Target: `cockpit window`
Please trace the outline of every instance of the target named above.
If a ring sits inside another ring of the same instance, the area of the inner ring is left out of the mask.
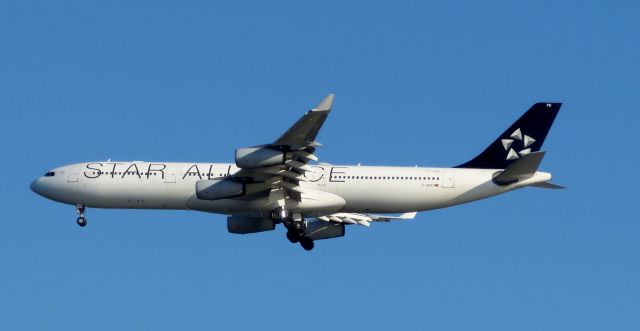
[[[51,177],[55,176],[55,172],[48,172],[43,176],[47,177]]]

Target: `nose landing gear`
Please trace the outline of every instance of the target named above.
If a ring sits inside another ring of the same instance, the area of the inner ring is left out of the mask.
[[[84,227],[87,225],[87,221],[85,217],[85,209],[84,205],[78,204],[77,206],[76,204],[76,209],[79,216],[77,219],[77,223],[80,227]]]

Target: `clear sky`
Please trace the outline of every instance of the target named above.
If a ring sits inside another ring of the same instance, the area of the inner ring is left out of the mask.
[[[638,113],[640,77],[640,9],[635,1],[273,1],[187,2],[81,1],[2,1],[0,7],[0,145],[2,151],[0,197],[3,209],[0,225],[0,329],[69,330],[257,329],[622,330],[640,330],[640,230],[636,209],[638,181]],[[38,197],[27,185],[50,168],[80,161],[119,160],[231,162],[235,148],[270,142],[328,93],[337,93],[334,109],[319,136],[321,161],[339,164],[452,166],[472,158],[536,101],[565,103],[544,145],[547,155],[541,167],[569,190],[555,191],[530,188],[463,206],[418,214],[414,221],[347,228],[347,237],[319,242],[310,254],[286,241],[283,230],[244,236],[227,234],[224,215],[182,211],[88,210],[89,226],[78,228],[74,208]]]

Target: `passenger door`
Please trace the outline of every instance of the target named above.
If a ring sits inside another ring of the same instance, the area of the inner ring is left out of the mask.
[[[444,171],[442,177],[442,179],[441,184],[443,188],[454,188],[454,175],[452,171]]]
[[[80,167],[78,166],[76,166],[71,168],[68,174],[67,179],[68,182],[78,182],[78,175]]]
[[[173,165],[167,165],[166,170],[166,172],[164,178],[164,182],[167,183],[175,183],[176,181],[176,167]]]

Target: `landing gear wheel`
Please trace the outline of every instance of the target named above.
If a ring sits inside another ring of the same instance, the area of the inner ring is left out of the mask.
[[[304,237],[299,239],[300,245],[307,251],[311,251],[314,247],[314,241],[308,238]]]
[[[274,210],[270,212],[269,217],[272,221],[277,222],[275,221],[279,221],[278,213],[277,210]]]
[[[87,221],[85,218],[85,206],[81,204],[77,204],[76,207],[77,212],[79,216],[77,219],[77,223],[79,226],[83,227],[87,225]]]
[[[287,231],[286,234],[287,239],[292,243],[298,243],[300,239],[299,235],[296,233],[291,231]]]
[[[291,219],[289,218],[285,220],[284,221],[284,225],[287,229],[291,229],[293,226],[293,222],[295,222]]]
[[[281,222],[285,221],[290,218],[289,217],[289,213],[286,209],[280,208],[278,208],[273,210],[269,213],[269,217],[272,221],[277,222]]]

